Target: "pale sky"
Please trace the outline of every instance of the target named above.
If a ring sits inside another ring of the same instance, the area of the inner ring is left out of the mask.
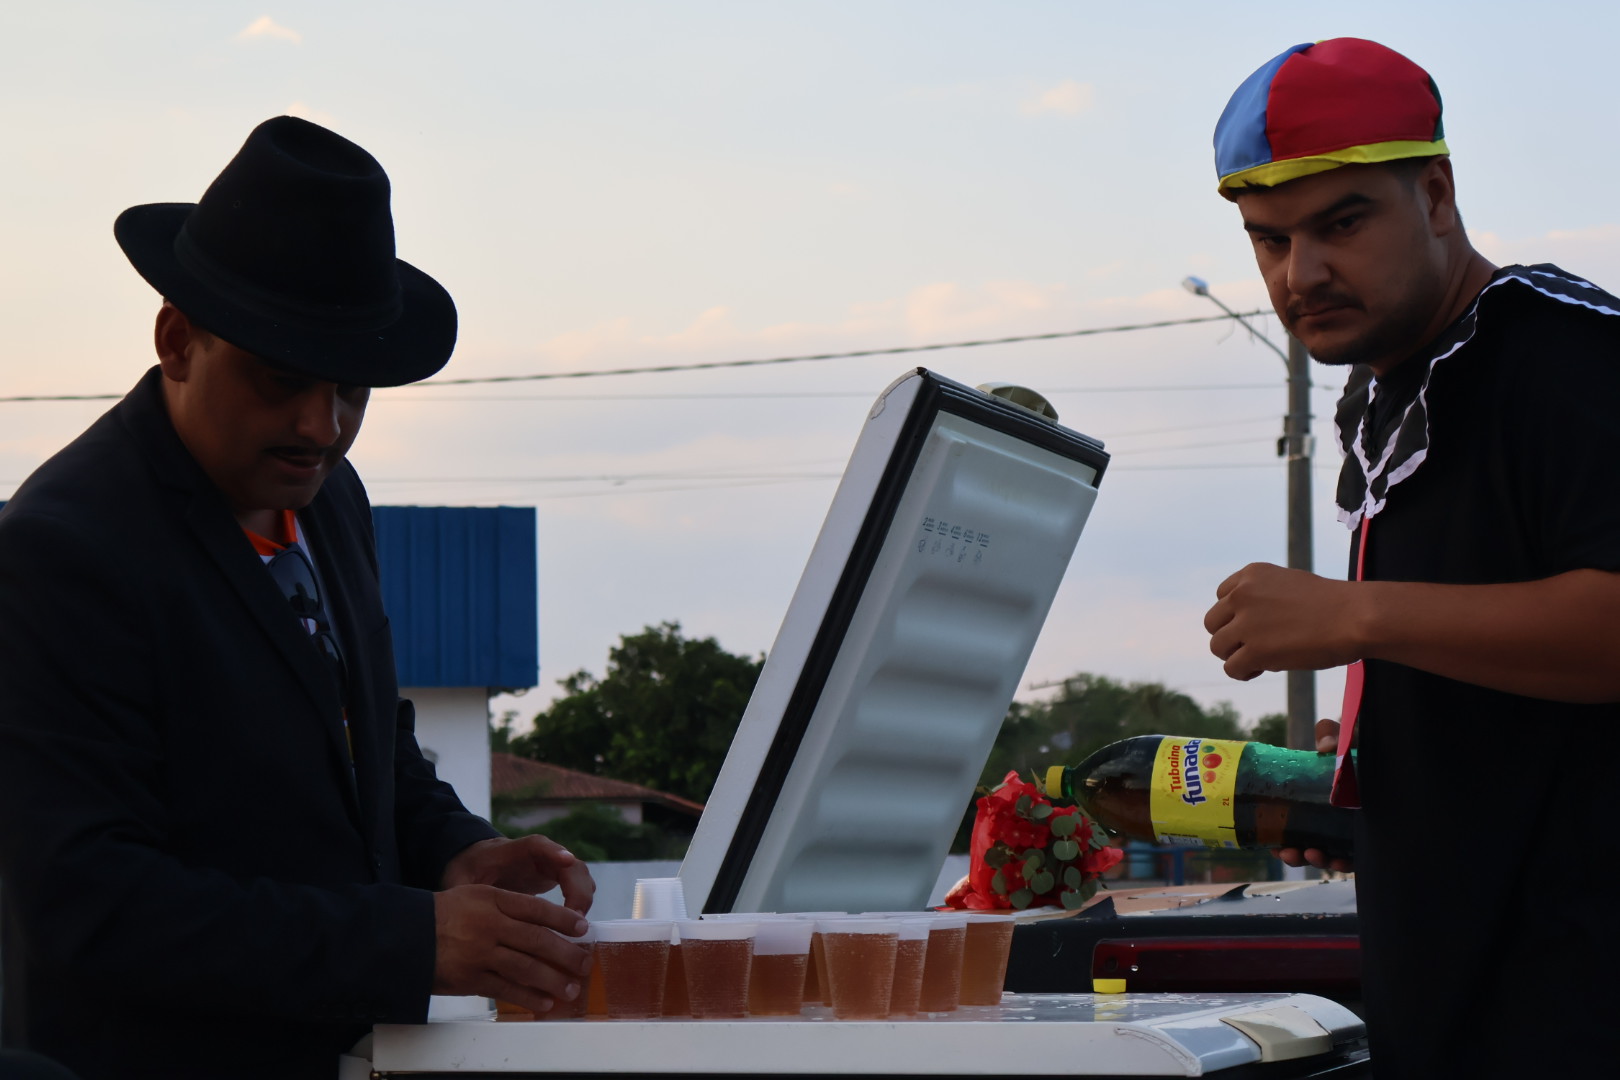
[[[1346,34],[1380,39],[1425,66],[1441,86],[1464,216],[1478,246],[1496,262],[1547,261],[1620,289],[1620,218],[1613,194],[1620,6],[1361,2],[1351,12],[1295,3],[610,2],[386,3],[54,2],[0,10],[0,317],[10,333],[0,360],[0,395],[123,392],[151,362],[150,325],[158,300],[114,245],[112,218],[132,203],[195,200],[257,122],[287,111],[328,125],[374,152],[392,176],[400,255],[442,280],[458,301],[462,337],[446,378],[782,356],[1050,332],[1218,313],[1177,283],[1195,273],[1234,308],[1265,302],[1235,210],[1215,195],[1209,136],[1228,95],[1255,67],[1295,43]],[[378,393],[353,457],[378,504],[536,506],[539,520],[543,685],[517,706],[531,714],[574,668],[600,673],[617,636],[666,619],[744,654],[768,650],[869,403],[886,384],[918,362],[962,382],[1015,381],[1048,392],[1066,424],[1106,441],[1115,461],[1024,680],[1030,686],[1083,670],[1165,682],[1207,703],[1230,699],[1249,720],[1284,708],[1282,676],[1235,684],[1209,654],[1200,621],[1220,580],[1250,560],[1284,560],[1284,471],[1273,450],[1285,405],[1282,362],[1231,325],[1211,324],[1052,342],[732,370]],[[0,498],[108,406],[104,403],[0,404]],[[1331,508],[1333,370],[1316,368],[1316,567],[1342,577],[1347,539]],[[1320,712],[1335,714],[1340,675],[1319,678]]]

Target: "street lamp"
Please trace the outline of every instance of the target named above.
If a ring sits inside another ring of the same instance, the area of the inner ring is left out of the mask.
[[[1288,471],[1287,512],[1287,548],[1289,568],[1313,571],[1311,512],[1311,462],[1314,442],[1310,434],[1310,399],[1309,356],[1302,342],[1289,333],[1287,352],[1256,331],[1245,318],[1210,293],[1207,282],[1193,275],[1182,280],[1183,287],[1193,294],[1208,299],[1282,358],[1288,371],[1288,411],[1284,418],[1284,434],[1278,441],[1278,454],[1286,459]],[[1314,671],[1287,671],[1288,746],[1298,749],[1313,749],[1316,714],[1315,675]]]

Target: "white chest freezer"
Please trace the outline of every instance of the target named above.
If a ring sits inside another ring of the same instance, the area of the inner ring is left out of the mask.
[[[924,906],[1090,512],[1109,459],[1101,444],[1024,408],[918,369],[891,384],[870,412],[681,869],[689,906],[705,912],[920,909]],[[381,1076],[1004,1076],[1239,1076],[1253,1068],[1268,1077],[1316,1075],[1357,1066],[1365,1033],[1353,1012],[1319,997],[1281,994],[1123,995],[1007,995],[1002,1004],[913,1020],[836,1022],[825,1009],[788,1019],[498,1022],[469,1020],[377,1028],[371,1066]]]

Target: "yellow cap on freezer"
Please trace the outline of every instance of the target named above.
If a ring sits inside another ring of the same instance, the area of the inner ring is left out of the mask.
[[[1097,994],[1122,994],[1126,992],[1126,979],[1115,979],[1093,978],[1093,992]]]
[[[1044,782],[1045,795],[1050,798],[1058,798],[1062,796],[1064,766],[1060,765],[1050,766],[1045,775]]]

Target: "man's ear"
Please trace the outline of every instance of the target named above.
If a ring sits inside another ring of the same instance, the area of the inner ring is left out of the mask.
[[[158,366],[163,369],[163,377],[173,382],[184,382],[191,376],[191,349],[193,342],[191,322],[180,309],[165,300],[157,312],[157,325],[152,328],[152,344],[157,348]]]
[[[1416,183],[1417,190],[1427,200],[1427,212],[1431,233],[1437,237],[1447,236],[1458,229],[1460,222],[1456,206],[1454,176],[1449,156],[1441,155],[1428,162],[1418,177]]]

